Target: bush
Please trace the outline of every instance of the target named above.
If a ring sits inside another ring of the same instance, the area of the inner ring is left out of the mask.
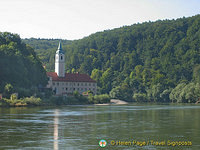
[[[145,93],[136,93],[133,95],[133,99],[138,102],[147,102],[147,97]]]
[[[185,83],[181,83],[176,86],[171,92],[169,97],[172,102],[183,103],[195,103],[200,97],[200,89],[199,91],[200,84],[198,83],[191,82],[187,84]]]
[[[21,88],[17,88],[18,90],[17,91],[19,95],[19,98],[27,97],[31,96],[32,93],[31,92],[29,89]]]
[[[9,98],[10,98],[12,92],[13,94],[14,90],[14,89],[12,85],[10,84],[6,84],[4,88],[4,94],[3,92],[4,97]]]
[[[101,103],[109,103],[110,101],[110,96],[107,94],[104,94],[100,95],[94,95],[96,96],[89,95],[89,97],[88,98],[90,103],[96,103],[94,104]]]
[[[27,97],[23,99],[23,102],[27,104],[28,105],[33,105],[37,106],[42,104],[42,100],[39,98],[37,98],[33,96],[29,97]]]
[[[10,99],[12,100],[16,100],[17,99],[17,95],[15,94],[11,94]]]

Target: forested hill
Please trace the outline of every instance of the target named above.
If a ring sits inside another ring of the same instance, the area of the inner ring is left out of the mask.
[[[31,39],[25,38],[27,39],[23,39],[22,41],[27,44],[34,48],[34,49],[37,53],[38,49],[39,51],[42,50],[46,50],[50,49],[55,48],[57,47],[59,42],[62,39],[47,39],[33,38],[29,38]],[[68,40],[62,40],[62,44],[65,45],[71,44],[72,41]]]
[[[75,41],[70,45],[67,46],[66,53],[66,60],[67,68],[70,72],[73,68],[77,71],[84,72],[91,74],[92,78],[98,81],[98,85],[102,88],[99,90],[103,93],[110,93],[114,97],[126,100],[151,101],[179,101],[183,102],[194,101],[200,96],[199,91],[194,89],[198,87],[195,83],[199,82],[200,70],[199,63],[200,65],[200,15],[198,15],[193,17],[174,20],[168,20],[152,22],[148,22],[106,31],[94,34],[81,40]],[[192,94],[195,97],[191,97]]]
[[[198,84],[200,80],[200,15],[196,15],[196,16],[174,20],[168,20],[152,22],[147,22],[140,24],[135,24],[131,26],[125,26],[120,28],[97,33],[91,35],[80,40],[74,41],[71,44],[64,47],[66,56],[66,68],[68,72],[78,72],[91,74],[93,79],[97,80],[101,93],[110,93],[111,97],[132,101],[132,100],[141,101],[164,101],[195,102],[200,95]],[[54,57],[55,51],[49,51],[50,55],[46,55],[42,58],[43,62],[49,65],[47,69],[52,71],[54,68]]]
[[[46,86],[47,82],[46,72],[42,66],[42,64],[36,55],[33,49],[22,42],[20,37],[18,35],[9,33],[7,32],[0,32],[0,94],[1,92],[5,96],[9,95],[14,92],[18,92],[20,97],[21,96],[29,96],[35,93],[35,89],[36,91],[38,87],[40,85]]]
[[[49,39],[31,38],[29,39],[25,38],[27,39],[22,39],[23,42],[29,45],[34,48],[35,51],[42,62],[42,63],[46,65],[47,71],[53,70],[54,66],[54,58],[55,52],[58,46],[58,44],[61,39]],[[72,43],[72,41],[68,40],[62,40],[62,44],[66,46],[67,45]]]

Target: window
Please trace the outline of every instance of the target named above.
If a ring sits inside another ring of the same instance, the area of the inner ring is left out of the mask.
[[[61,84],[64,85],[64,83]]]
[[[77,86],[79,86],[79,83],[77,83]]]
[[[55,83],[53,81],[53,85],[55,85]]]
[[[75,91],[75,88],[72,89]]]
[[[89,86],[91,86],[91,84],[89,82]]]
[[[83,86],[83,83],[81,83],[81,86]]]
[[[68,85],[68,83],[65,84]]]
[[[87,86],[87,83],[85,83],[85,86]]]
[[[68,88],[66,88],[66,90],[67,92]]]
[[[79,90],[79,88],[76,89]]]
[[[61,59],[62,61],[63,57],[61,54]]]
[[[57,82],[58,87],[59,86],[59,82]]]
[[[95,83],[93,83],[93,86],[95,86]]]

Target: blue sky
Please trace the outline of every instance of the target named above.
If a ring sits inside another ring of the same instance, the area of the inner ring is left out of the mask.
[[[146,21],[155,21],[159,19],[174,19],[184,17],[193,16],[200,13],[200,0],[0,0],[0,16],[1,20],[0,27],[0,31],[2,32],[6,31],[19,34],[23,38],[28,38],[32,37],[39,38],[59,38],[73,40],[82,38],[96,32],[120,27],[126,25],[130,25],[136,23],[140,23]]]

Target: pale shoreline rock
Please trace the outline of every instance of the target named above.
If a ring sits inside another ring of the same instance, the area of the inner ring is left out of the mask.
[[[121,100],[116,99],[112,99],[111,98],[110,103],[96,104],[94,105],[100,106],[113,105],[122,105],[127,104],[129,103]]]

